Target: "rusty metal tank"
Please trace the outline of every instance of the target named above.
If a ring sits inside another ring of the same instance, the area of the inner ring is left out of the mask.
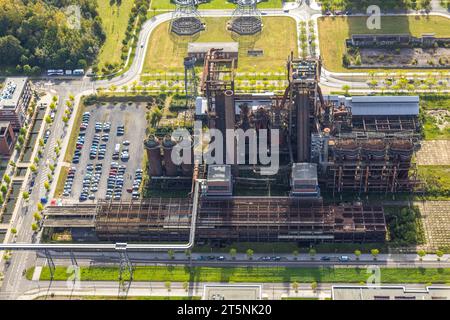
[[[163,176],[162,164],[161,147],[159,140],[153,135],[148,137],[148,139],[144,140],[144,146],[147,154],[149,170],[149,176]]]
[[[175,165],[172,159],[172,153],[173,147],[178,143],[169,136],[171,135],[167,135],[162,141],[163,153],[164,166],[165,170],[165,175],[170,177],[177,176],[178,172],[178,170],[177,165]]]
[[[190,163],[184,163],[184,161],[181,165],[182,175],[185,176],[192,176],[193,170],[194,157],[193,142],[191,136],[189,136],[185,142],[182,138],[177,142],[183,146],[183,150],[189,147],[190,151]]]

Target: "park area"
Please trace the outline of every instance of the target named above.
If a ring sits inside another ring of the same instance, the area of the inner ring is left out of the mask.
[[[323,17],[318,20],[320,47],[321,54],[325,68],[330,71],[337,72],[358,72],[358,69],[346,69],[343,65],[343,56],[346,51],[346,45],[345,41],[350,38],[352,34],[408,34],[418,37],[425,33],[434,33],[436,37],[450,37],[450,19],[439,16],[429,16],[383,16],[381,20],[381,29],[369,30],[366,25],[367,17]]]
[[[107,64],[121,64],[121,59],[123,44],[130,14],[133,6],[134,0],[123,0],[115,3],[109,0],[98,0],[98,12],[102,21],[102,25],[106,35],[106,39],[100,51],[98,58],[99,63],[98,64],[100,70]]]
[[[238,39],[232,37],[232,33],[226,30],[226,26],[230,18],[205,18],[206,30],[193,37],[181,37],[170,34],[169,27],[169,22],[162,23],[154,30],[150,38],[144,66],[143,73],[172,72],[183,72],[183,60],[187,55],[187,47],[189,42],[239,42],[238,72],[271,72],[284,71],[287,58],[291,51],[297,52],[297,44],[296,21],[290,18],[280,17],[263,17],[263,31],[258,35],[242,37]],[[263,56],[248,56],[247,49],[263,49]]]

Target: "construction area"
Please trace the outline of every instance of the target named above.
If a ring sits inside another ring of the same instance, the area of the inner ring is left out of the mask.
[[[118,201],[100,199],[91,204],[47,207],[44,226],[49,234],[72,231],[72,241],[86,241],[86,237],[108,242],[187,243],[193,236],[196,243],[224,244],[234,242],[275,242],[286,241],[307,244],[326,242],[347,243],[385,242],[387,229],[383,206],[368,205],[358,200],[370,194],[394,194],[404,192],[418,192],[421,187],[412,158],[420,146],[419,97],[377,96],[355,97],[323,96],[319,84],[321,59],[296,59],[292,53],[287,62],[288,86],[283,94],[236,94],[234,88],[236,57],[229,55],[220,48],[210,48],[204,56],[204,68],[199,80],[189,58],[185,59],[186,77],[186,102],[190,134],[188,139],[169,134],[159,135],[157,131],[144,139],[148,180],[144,188],[161,196],[144,196],[139,199]],[[210,133],[214,130],[224,135],[212,148],[211,137],[195,130],[194,120]],[[243,132],[256,132],[243,140],[226,134],[239,129]],[[183,147],[183,160],[180,165],[174,160],[173,152],[176,147]],[[264,190],[270,193],[272,189],[281,190],[282,195],[258,196],[257,191]],[[279,166],[274,170],[267,160],[276,158]],[[347,194],[353,195],[353,202],[342,202],[342,197]],[[203,158],[207,153],[215,161],[210,163]],[[178,191],[186,196],[173,196],[173,191]],[[240,142],[244,149],[236,149]]]

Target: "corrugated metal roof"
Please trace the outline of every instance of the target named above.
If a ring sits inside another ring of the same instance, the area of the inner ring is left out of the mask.
[[[413,96],[359,96],[357,97],[353,97],[351,103],[351,111],[354,116],[373,115],[373,116],[380,115],[404,115],[417,116],[419,113],[419,96]]]
[[[419,103],[419,96],[353,96],[352,98],[352,102],[354,103],[358,103],[363,102],[370,103],[391,102],[389,103],[406,102],[411,102]]]

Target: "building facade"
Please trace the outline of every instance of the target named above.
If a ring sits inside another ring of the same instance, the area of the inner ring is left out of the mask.
[[[19,131],[26,119],[26,112],[32,97],[32,92],[30,84],[27,77],[15,77],[11,78],[7,78],[0,94],[0,121],[4,122],[9,121],[14,131]]]

